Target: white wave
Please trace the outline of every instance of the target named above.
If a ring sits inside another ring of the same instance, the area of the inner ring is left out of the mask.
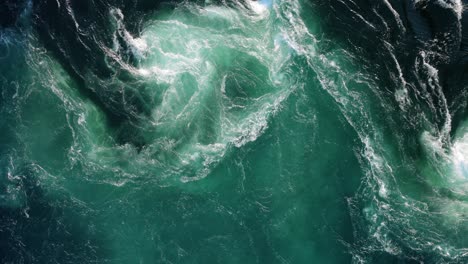
[[[451,153],[454,173],[458,180],[466,181],[468,185],[468,130],[466,127],[462,127],[458,133],[457,132],[458,136],[455,140],[451,149]]]
[[[119,52],[121,48],[120,44],[118,43],[117,36],[118,35],[123,38],[126,43],[129,47],[133,55],[139,59],[143,58],[147,50],[148,46],[144,39],[140,38],[136,38],[130,34],[127,30],[124,23],[124,16],[121,10],[117,8],[113,8],[110,12],[111,17],[115,20],[116,26],[116,30],[114,34],[114,45],[113,49],[115,52]]]

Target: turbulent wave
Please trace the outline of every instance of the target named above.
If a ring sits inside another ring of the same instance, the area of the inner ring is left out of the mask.
[[[2,92],[0,96],[0,235],[0,259],[6,263],[221,263],[464,263],[468,261],[468,145],[466,65],[466,3],[456,0],[307,1],[303,0],[219,1],[170,1],[59,0],[5,1],[0,8],[0,69]]]

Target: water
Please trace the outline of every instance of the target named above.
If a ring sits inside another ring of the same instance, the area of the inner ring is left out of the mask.
[[[39,0],[14,2],[8,0],[0,5],[8,16],[0,22],[0,114],[0,259],[5,263],[468,263],[468,153],[465,13],[462,1],[312,1],[147,1]]]

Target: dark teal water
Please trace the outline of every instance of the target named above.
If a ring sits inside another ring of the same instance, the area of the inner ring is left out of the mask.
[[[442,263],[468,263],[468,137],[467,16],[463,0],[336,0],[186,1],[111,0],[2,0],[0,7],[0,263]]]

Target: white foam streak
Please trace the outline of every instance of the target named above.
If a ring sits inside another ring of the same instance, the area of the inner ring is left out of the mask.
[[[453,146],[452,150],[452,154],[453,158],[454,168],[456,175],[460,179],[468,181],[468,134],[467,134],[460,139],[456,140]]]
[[[388,1],[389,0],[384,0],[384,3],[392,13],[394,16],[401,31],[405,32],[405,27],[402,20],[401,19],[399,14],[398,13]]]

